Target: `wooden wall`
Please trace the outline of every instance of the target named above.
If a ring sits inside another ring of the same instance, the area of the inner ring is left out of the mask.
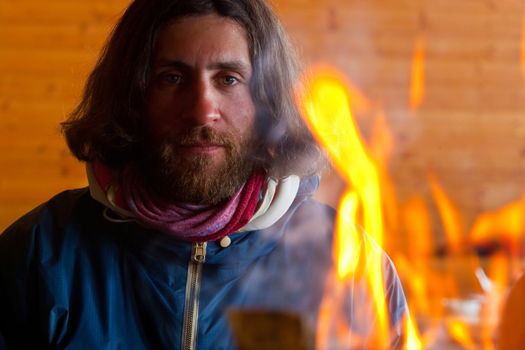
[[[55,0],[0,0],[0,231],[16,218],[61,190],[82,186],[86,184],[82,165],[72,158],[60,134],[59,126],[77,102],[83,87],[83,82],[94,63],[107,34],[128,1],[87,0],[83,1]]]
[[[467,227],[481,211],[494,209],[521,196],[525,189],[525,91],[520,59],[524,7],[523,0],[443,0],[437,1],[399,0],[275,0],[274,4],[306,64],[325,63],[339,68],[373,104],[384,111],[394,146],[389,166],[401,202],[416,194],[429,195],[427,175],[433,173],[459,209]],[[85,185],[82,166],[70,157],[56,126],[77,102],[84,81],[110,28],[128,2],[124,0],[0,0],[0,230],[17,217],[61,189]],[[423,35],[425,39],[426,66],[425,98],[418,110],[410,109],[408,104],[412,54],[416,39]],[[370,137],[373,119],[358,115],[358,121],[364,135]],[[335,191],[340,190],[340,183],[334,180]]]

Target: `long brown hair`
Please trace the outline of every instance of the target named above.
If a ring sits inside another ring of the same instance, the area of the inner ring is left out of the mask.
[[[256,156],[257,166],[264,168],[270,176],[278,178],[291,174],[305,176],[317,173],[324,164],[324,157],[302,119],[295,103],[293,86],[298,74],[296,61],[286,36],[278,20],[263,0],[135,0],[127,9],[114,29],[94,69],[87,80],[82,100],[66,121],[62,125],[69,148],[78,159],[85,161],[97,160],[111,167],[118,168],[135,160],[143,135],[146,97],[150,76],[150,69],[156,37],[163,26],[179,17],[214,13],[235,20],[246,30],[253,70],[250,87],[256,110],[256,129],[259,146]]]

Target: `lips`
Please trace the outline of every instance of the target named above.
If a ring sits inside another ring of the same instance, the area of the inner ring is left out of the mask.
[[[183,144],[179,145],[179,146],[183,153],[196,154],[203,154],[212,153],[220,150],[224,148],[225,146],[220,144],[212,143],[192,143],[190,144]]]
[[[179,144],[180,147],[224,147],[224,145],[217,143],[198,142],[194,143],[189,143]]]

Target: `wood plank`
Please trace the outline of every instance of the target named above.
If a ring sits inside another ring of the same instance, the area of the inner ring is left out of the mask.
[[[22,128],[36,128],[49,127],[49,129],[57,129],[59,123],[64,120],[71,110],[75,107],[77,100],[72,98],[68,100],[64,99],[34,99],[28,104],[26,99],[13,99],[5,100],[5,102],[0,104],[0,116],[1,124],[13,131]]]
[[[0,22],[9,24],[26,23],[30,18],[33,23],[53,24],[58,22],[65,23],[78,23],[85,22],[96,23],[107,22],[112,23],[116,21],[129,1],[125,0],[99,1],[44,1],[12,1],[4,0],[0,2]]]
[[[29,49],[19,50],[13,50],[5,49],[0,56],[0,67],[2,67],[2,71],[8,71],[12,74],[32,75],[35,77],[42,73],[52,75],[56,74],[60,75],[66,72],[72,76],[78,75],[84,76],[89,69],[93,66],[98,56],[98,50],[90,53],[73,50],[67,50],[59,51],[51,49],[43,50],[33,50]]]
[[[1,198],[0,202],[5,203],[7,202],[16,203],[20,202],[24,204],[35,201],[39,203],[50,198],[53,195],[61,191],[72,188],[79,188],[84,187],[88,184],[85,176],[81,177],[59,178],[48,179],[46,186],[42,186],[42,182],[38,181],[38,179],[33,178],[32,181],[12,179],[14,180],[7,182],[2,180],[0,183],[0,190]]]
[[[111,30],[112,25],[108,23],[96,24],[82,24],[70,23],[64,24],[60,23],[48,24],[22,23],[9,25],[6,23],[0,22],[0,47],[4,50],[22,50],[28,48],[32,50],[54,49],[55,50],[69,50],[73,49],[78,50],[97,50],[101,48]]]
[[[13,99],[23,99],[27,101],[34,101],[39,98],[63,100],[69,100],[79,98],[83,89],[85,76],[74,77],[68,71],[67,74],[46,76],[40,76],[37,78],[28,74],[24,75],[12,73],[0,74],[0,95],[5,100],[6,98]]]

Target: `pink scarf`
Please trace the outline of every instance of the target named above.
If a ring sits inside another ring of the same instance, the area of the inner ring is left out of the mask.
[[[176,237],[184,240],[204,242],[204,241],[219,240],[225,236],[234,232],[246,225],[254,214],[265,178],[261,172],[255,171],[245,184],[229,201],[217,206],[204,206],[169,202],[160,198],[149,191],[142,183],[140,176],[132,167],[128,167],[118,176],[113,176],[110,170],[100,163],[93,162],[93,171],[96,179],[102,189],[107,193],[109,186],[117,186],[115,198],[115,204],[133,214],[135,218],[149,226]]]

